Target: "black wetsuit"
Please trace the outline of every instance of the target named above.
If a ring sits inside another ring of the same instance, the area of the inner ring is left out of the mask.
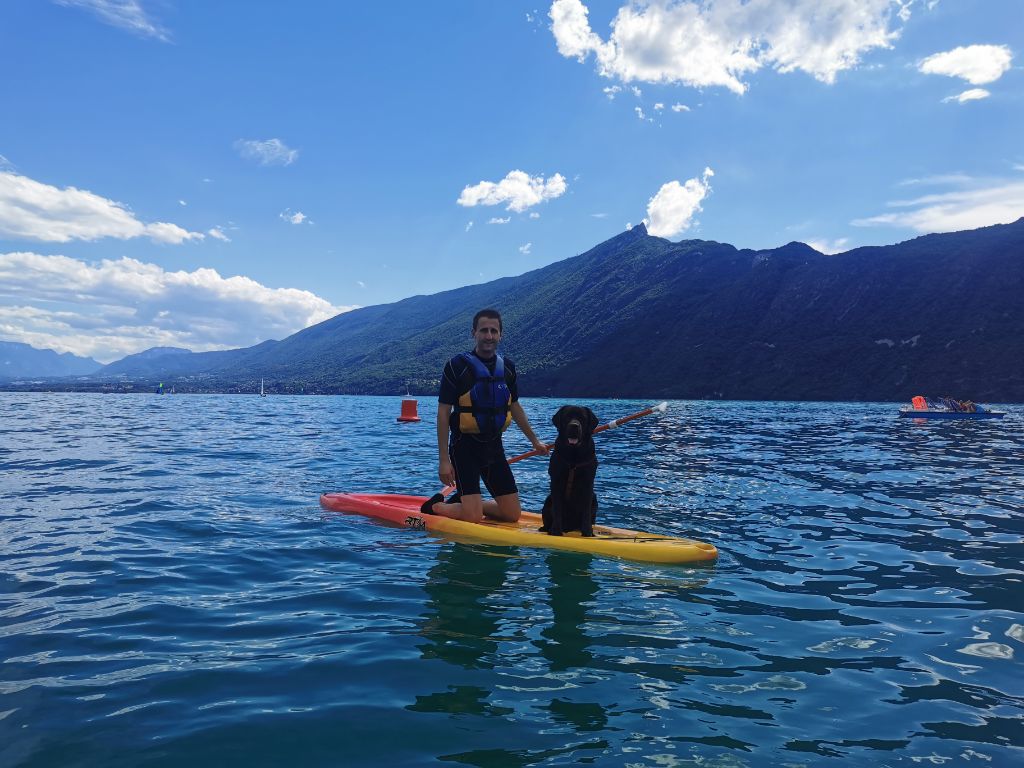
[[[515,481],[506,457],[500,432],[492,434],[464,434],[460,431],[458,414],[453,412],[451,419],[448,452],[455,472],[457,489],[460,495],[481,494],[480,479],[495,498],[517,492]],[[440,386],[439,403],[452,406],[457,405],[461,396],[470,391],[476,383],[476,374],[472,365],[460,354],[448,361],[444,368]],[[510,404],[518,401],[517,375],[514,363],[507,358],[503,358],[505,380],[510,396]],[[478,357],[493,375],[496,357],[486,361]]]

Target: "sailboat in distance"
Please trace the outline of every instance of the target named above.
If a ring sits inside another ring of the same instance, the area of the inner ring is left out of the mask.
[[[261,377],[260,393],[259,393],[261,397],[267,397],[266,393],[264,389],[264,381]]]

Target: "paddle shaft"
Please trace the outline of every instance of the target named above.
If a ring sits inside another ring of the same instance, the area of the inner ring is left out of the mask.
[[[659,406],[654,406],[630,415],[616,419],[606,424],[601,425],[595,428],[593,434],[597,434],[607,430],[616,428],[627,422],[649,415],[654,412],[660,410]],[[541,454],[539,450],[535,449],[514,457],[508,460],[509,464],[515,463],[521,460]],[[549,450],[555,447],[555,443],[547,444]]]
[[[667,403],[663,402],[655,406],[649,407],[630,415],[619,418],[595,428],[593,434],[597,434],[604,431],[616,428],[628,422],[651,414],[655,412],[664,412],[667,407]],[[517,462],[537,455],[541,455],[541,450],[534,449],[509,459],[507,463],[512,464]],[[454,488],[454,486],[447,486],[440,491],[442,495],[447,496]],[[549,450],[555,447],[555,443],[545,444]]]

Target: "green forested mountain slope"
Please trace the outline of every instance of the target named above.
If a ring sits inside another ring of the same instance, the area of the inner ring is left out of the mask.
[[[181,381],[183,388],[233,389],[264,376],[274,390],[384,394],[433,391],[445,359],[470,346],[469,327],[474,311],[487,305],[501,309],[505,322],[504,352],[519,364],[523,395],[769,399],[904,399],[915,393],[952,395],[987,401],[1024,401],[1024,218],[1016,223],[957,233],[925,236],[899,244],[825,256],[798,242],[765,251],[738,250],[727,244],[696,240],[674,243],[648,235],[641,225],[574,257],[523,275],[345,313],[280,341],[228,352],[165,356],[166,367],[155,367],[152,357],[137,374]],[[134,371],[121,360],[111,371],[129,377]]]

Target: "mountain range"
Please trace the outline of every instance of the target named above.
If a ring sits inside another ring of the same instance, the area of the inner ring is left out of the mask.
[[[102,364],[90,358],[80,357],[70,353],[60,353],[47,349],[39,349],[24,343],[0,341],[0,381],[29,377],[57,377],[82,375],[96,372],[103,368]]]
[[[347,312],[281,340],[243,349],[198,354],[176,349],[150,350],[104,367],[90,378],[170,382],[180,391],[253,391],[264,377],[271,392],[379,394],[434,393],[444,360],[472,346],[470,320],[480,307],[498,308],[504,317],[503,353],[517,362],[523,396],[803,400],[907,400],[914,394],[946,395],[986,402],[1024,402],[1024,221],[956,233],[927,235],[897,244],[825,255],[798,241],[769,250],[750,250],[705,240],[670,241],[649,235],[642,224],[574,257],[519,276]]]

